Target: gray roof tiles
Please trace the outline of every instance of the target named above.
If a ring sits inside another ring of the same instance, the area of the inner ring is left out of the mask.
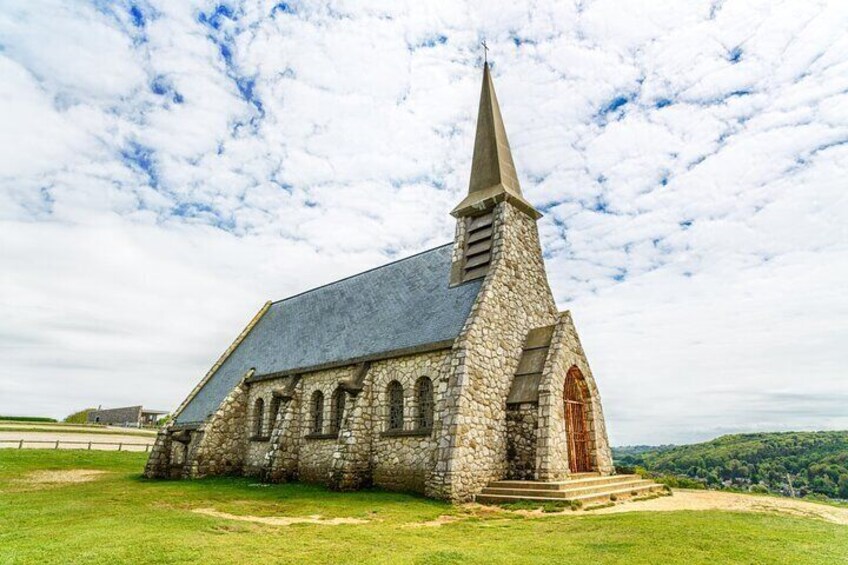
[[[177,417],[178,425],[204,421],[215,410],[248,370],[254,367],[256,375],[285,372],[345,362],[452,340],[456,338],[469,314],[482,282],[478,280],[451,288],[449,282],[452,244],[448,244],[308,291],[274,303],[212,377]]]

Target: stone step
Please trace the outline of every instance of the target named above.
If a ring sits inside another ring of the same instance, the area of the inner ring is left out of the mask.
[[[652,481],[637,479],[638,480],[623,481],[612,484],[607,484],[583,486],[556,490],[534,489],[524,489],[504,488],[496,486],[486,486],[480,494],[489,495],[527,496],[530,497],[549,497],[559,499],[572,499],[577,496],[602,493],[612,490],[623,490],[630,489],[635,490],[640,487],[655,486]]]
[[[621,482],[636,480],[642,480],[638,475],[630,474],[626,475],[595,476],[562,481],[547,482],[539,481],[515,480],[505,480],[495,481],[489,484],[490,487],[535,490],[561,490],[580,486],[603,485],[615,484]]]
[[[564,500],[579,501],[584,504],[610,502],[610,496],[614,495],[619,498],[623,498],[631,496],[634,491],[639,495],[643,495],[662,490],[663,486],[652,482],[652,484],[632,488],[622,489],[614,489],[596,493],[580,495],[566,499],[547,496],[538,496],[491,494],[478,494],[474,499],[481,504],[499,504],[513,502],[537,502],[541,504],[548,502],[563,502]]]

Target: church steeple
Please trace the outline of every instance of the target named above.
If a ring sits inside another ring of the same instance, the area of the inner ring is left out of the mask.
[[[494,88],[488,63],[485,62],[483,72],[483,76],[468,196],[450,213],[456,217],[475,215],[485,212],[501,201],[507,200],[532,217],[537,218],[542,216],[523,198]]]

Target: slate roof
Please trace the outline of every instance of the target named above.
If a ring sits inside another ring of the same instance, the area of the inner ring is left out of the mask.
[[[447,244],[274,303],[212,377],[176,418],[177,425],[202,422],[215,410],[248,370],[254,367],[256,375],[296,371],[300,369],[336,364],[449,341],[457,337],[467,318],[482,283],[482,279],[449,288],[452,244]]]

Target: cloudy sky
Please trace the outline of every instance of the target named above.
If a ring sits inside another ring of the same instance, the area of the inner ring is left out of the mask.
[[[539,223],[551,281],[560,308],[572,310],[602,392],[612,444],[687,442],[736,431],[848,428],[848,3],[807,1],[551,2],[252,2],[0,0],[0,414],[63,415],[86,406],[136,404],[173,410],[266,299],[276,299],[452,240],[451,210],[467,188],[480,77],[482,38],[489,42],[493,73],[525,196],[546,214]]]

